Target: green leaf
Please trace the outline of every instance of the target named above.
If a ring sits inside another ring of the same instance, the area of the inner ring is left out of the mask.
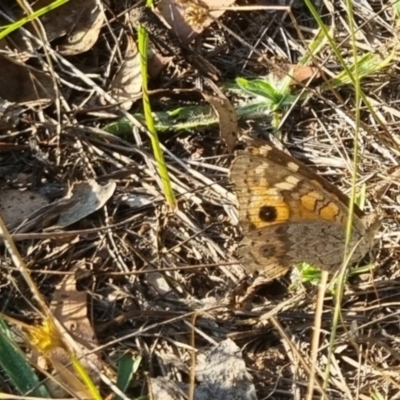
[[[237,83],[242,90],[253,96],[257,96],[273,101],[279,96],[279,92],[275,89],[271,83],[259,79],[249,80],[240,77],[236,79]]]
[[[119,389],[124,393],[126,392],[132,379],[133,375],[138,369],[142,359],[141,355],[136,357],[131,354],[124,354],[119,361],[118,366],[117,382],[116,384]],[[118,396],[116,396],[116,400],[122,399]]]

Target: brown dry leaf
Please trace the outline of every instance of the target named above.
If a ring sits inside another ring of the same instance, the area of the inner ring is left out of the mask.
[[[308,81],[313,76],[315,80],[321,76],[321,72],[318,68],[306,66],[304,65],[290,65],[290,73],[293,77],[293,83]]]
[[[132,100],[136,100],[141,93],[142,81],[140,66],[140,56],[134,39],[128,36],[128,42],[124,59],[111,84],[111,94],[113,98],[119,102],[122,102],[121,107],[127,110],[132,106],[133,102]]]
[[[47,100],[53,102],[56,97],[52,78],[47,74],[24,64],[16,61],[4,55],[0,55],[0,97],[9,101],[19,103],[24,103],[32,101]]]
[[[292,77],[292,84],[303,82],[309,80],[313,76],[315,80],[321,76],[321,72],[318,68],[310,66],[305,66],[289,64],[288,67],[290,68],[289,73]]]
[[[79,182],[73,185],[68,196],[67,196],[72,203],[72,206],[62,212],[56,225],[51,228],[56,229],[64,228],[74,223],[79,221],[104,206],[114,193],[116,186],[116,182],[112,181],[103,186],[97,184],[96,180],[88,180],[90,181]]]
[[[68,331],[75,340],[87,349],[92,349],[98,346],[95,337],[93,329],[87,316],[87,296],[85,291],[78,291],[76,287],[76,282],[75,275],[67,275],[56,287],[51,303],[50,308],[54,316]]]
[[[163,69],[173,58],[172,56],[168,57],[162,56],[163,55],[157,53],[152,49],[150,49],[148,57],[148,72],[149,76],[153,78],[158,76],[159,74]]]
[[[9,229],[15,232],[21,233],[28,232],[34,230],[38,231],[52,225],[57,218],[63,213],[70,209],[75,203],[68,198],[61,198],[49,204],[43,206],[39,208],[25,219],[15,224],[14,223],[10,224]]]
[[[214,96],[204,93],[202,93],[205,99],[211,104],[215,111],[218,115],[219,119],[220,132],[220,136],[225,142],[227,146],[230,153],[233,152],[234,148],[236,147],[239,129],[237,116],[234,108],[230,102],[226,97],[218,97]]]
[[[40,19],[46,33],[46,38],[50,42],[63,36],[67,36],[66,43],[59,47],[60,53],[67,55],[79,54],[88,50],[96,43],[104,20],[104,14],[98,6],[96,0],[69,0],[67,3],[41,16]],[[22,60],[29,58],[25,54],[31,54],[41,45],[30,39],[19,30],[17,30],[7,37],[0,41],[0,48],[4,48],[8,47],[18,53]],[[23,11],[19,8],[14,10],[10,8],[9,15],[14,21],[24,17]],[[31,7],[36,11],[47,6],[55,0],[39,0]],[[36,36],[36,30],[32,23],[28,23],[23,27]],[[0,20],[4,25],[8,24],[7,20]]]
[[[81,349],[83,354],[76,354],[79,357],[98,346],[93,329],[87,316],[87,303],[86,292],[77,290],[75,276],[73,275],[67,275],[56,287],[50,307],[55,318],[61,323]],[[72,375],[76,376],[74,370],[69,366],[70,360],[64,349],[58,348],[53,351],[49,357],[53,364],[60,363],[67,371],[71,371]],[[101,363],[99,356],[92,352],[80,361],[95,382],[98,381],[97,375],[85,360],[86,357],[97,366],[100,367]],[[58,376],[62,381],[64,376],[70,376],[59,366],[56,371],[60,372]]]
[[[321,70],[317,67],[294,64],[290,64],[283,60],[276,57],[271,60],[273,65],[272,73],[281,79],[285,78],[288,74],[292,77],[290,84],[295,84],[307,81],[312,77],[315,79],[321,77]]]
[[[59,52],[64,55],[72,55],[79,54],[88,50],[95,44],[99,36],[104,20],[104,14],[97,4],[96,0],[75,1],[71,1],[65,5],[70,5],[72,11],[74,11],[75,19],[72,25],[72,30],[68,33],[66,43],[58,48]],[[76,8],[78,8],[78,14],[76,9]]]
[[[19,233],[29,232],[36,228],[36,231],[43,229],[49,231],[66,227],[84,218],[99,209],[105,204],[115,191],[116,184],[112,181],[104,186],[99,185],[93,180],[77,183],[71,188],[66,196],[51,203],[36,207],[35,211],[28,215],[24,215],[24,221],[19,220],[15,223],[10,221],[9,229]],[[53,223],[58,219],[57,223]]]
[[[45,29],[48,40],[51,41],[62,36],[67,35],[66,43],[58,47],[59,52],[65,55],[70,55],[79,54],[88,50],[96,43],[104,20],[104,15],[102,11],[98,6],[96,0],[70,0],[69,2],[44,15],[40,19]],[[37,10],[50,4],[54,0],[39,0],[35,5],[34,10]]]
[[[221,8],[229,7],[236,2],[233,0],[195,0],[191,1],[173,0],[161,0],[158,4],[157,11],[170,26],[174,30],[175,34],[179,37],[183,44],[187,44],[194,40],[199,34],[213,22],[213,19],[217,19],[225,13]],[[213,11],[213,8],[218,8],[217,10]],[[213,18],[209,18],[210,14]]]
[[[17,189],[4,189],[1,191],[0,202],[0,214],[6,226],[14,225],[18,224],[27,218],[36,211],[49,203],[48,199],[44,196],[38,193],[33,192],[29,190],[22,191]]]

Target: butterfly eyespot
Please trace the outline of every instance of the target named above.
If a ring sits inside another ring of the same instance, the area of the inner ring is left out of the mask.
[[[267,222],[272,222],[276,220],[278,215],[276,207],[272,206],[262,206],[259,210],[259,217],[262,221]]]
[[[262,245],[264,246],[260,246],[259,251],[260,255],[265,258],[268,258],[276,254],[275,247],[272,245]]]

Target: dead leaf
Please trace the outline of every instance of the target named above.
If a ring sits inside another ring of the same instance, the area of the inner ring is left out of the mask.
[[[227,146],[230,153],[233,152],[234,148],[236,147],[239,129],[237,116],[234,108],[230,102],[226,97],[218,97],[202,93],[205,99],[211,104],[215,111],[218,115],[219,119],[220,132],[220,136],[225,142]]]
[[[64,228],[74,223],[79,221],[104,206],[106,202],[110,199],[114,192],[116,187],[116,182],[112,181],[103,186],[97,184],[96,180],[90,180],[88,181],[76,183],[71,189],[70,199],[73,205],[62,213],[61,214],[56,225],[51,229],[59,229]]]
[[[292,78],[292,84],[300,83],[303,82],[308,81],[312,76],[315,80],[321,76],[321,72],[318,68],[310,66],[306,66],[289,64],[288,67],[290,68],[288,73]]]
[[[87,349],[92,349],[98,346],[93,329],[87,316],[87,296],[85,291],[78,291],[76,287],[76,282],[75,275],[67,275],[57,286],[52,299],[50,308],[55,318],[57,318],[68,331],[75,340]]]
[[[194,40],[198,35],[214,21],[213,19],[217,19],[223,15],[225,11],[223,8],[229,7],[236,2],[233,0],[209,0],[193,1],[171,0],[161,0],[158,4],[156,10],[171,27],[182,42],[183,44],[187,44]],[[212,10],[217,7],[219,9]],[[211,14],[213,18],[209,18]]]
[[[76,183],[70,190],[66,196],[51,203],[42,205],[38,204],[31,214],[23,214],[23,218],[19,219],[15,222],[10,220],[8,228],[14,232],[22,233],[30,231],[34,229],[39,230],[52,231],[58,229],[64,228],[84,218],[99,209],[105,204],[115,191],[116,184],[112,181],[104,186],[98,185],[93,179],[89,181]],[[58,222],[54,225],[54,221],[58,218]],[[0,205],[2,199],[0,196]],[[17,202],[21,202],[19,198]]]
[[[51,303],[50,308],[55,318],[61,323],[71,336],[81,350],[81,354],[77,354],[78,358],[98,346],[93,329],[87,316],[87,297],[86,292],[77,290],[75,276],[73,275],[67,275],[56,287]],[[75,382],[74,391],[81,391],[86,388],[79,386],[80,380],[76,377],[76,373],[70,365],[70,358],[62,348],[58,348],[50,353],[49,358],[57,372],[57,377],[71,388],[70,383]],[[98,382],[98,376],[85,359],[86,357],[100,369],[101,363],[99,356],[95,353],[92,353],[81,359],[81,363],[89,374],[94,382]]]
[[[111,84],[111,96],[120,103],[122,102],[121,107],[127,110],[131,108],[133,101],[131,100],[135,100],[141,95],[142,79],[140,65],[140,56],[134,39],[127,35],[128,41],[124,59]]]
[[[97,41],[104,21],[104,14],[97,4],[97,0],[87,0],[85,1],[76,1],[75,3],[80,4],[81,11],[78,18],[75,22],[72,30],[68,35],[66,40],[67,44],[61,45],[58,49],[61,54],[66,55],[73,55],[82,53],[92,48]],[[67,4],[73,3],[71,2]]]
[[[17,189],[4,189],[1,191],[0,202],[0,214],[6,226],[14,225],[18,224],[27,218],[33,213],[39,209],[45,206],[49,203],[48,199],[42,195],[29,190],[22,191]]]
[[[72,55],[81,53],[90,49],[97,41],[104,19],[104,15],[102,11],[98,6],[96,0],[69,0],[68,2],[42,15],[40,19],[46,33],[46,37],[49,42],[66,35],[66,42],[58,47],[59,52],[65,55]],[[18,53],[19,60],[26,61],[36,48],[40,48],[40,43],[30,39],[21,29],[13,32],[5,38],[0,41],[0,48],[4,49],[8,47]],[[51,4],[54,0],[39,0],[31,7],[36,11]],[[23,11],[19,8],[8,12],[13,21],[24,17]],[[36,29],[32,23],[26,23],[24,28],[36,36]],[[3,26],[10,23],[4,17],[0,22]]]
[[[24,64],[16,61],[9,57],[0,54],[0,97],[9,101],[19,103],[25,103],[30,101],[34,101],[46,99],[52,102],[54,101],[56,97],[53,80],[49,75]]]
[[[34,230],[39,231],[47,227],[52,225],[57,218],[64,212],[72,207],[75,204],[68,198],[63,198],[55,201],[49,204],[43,206],[35,211],[22,221],[18,221],[15,225],[14,223],[10,224],[9,229],[14,233],[16,232],[21,233],[28,232]]]
[[[96,0],[70,0],[69,2],[47,13],[40,18],[46,32],[48,40],[51,41],[62,36],[67,36],[64,44],[58,47],[58,51],[65,55],[72,55],[79,54],[88,50],[96,43],[104,20],[104,14],[98,5]],[[40,0],[35,3],[34,10],[37,10],[50,4],[54,0]]]
[[[287,63],[287,61],[278,57],[274,57],[271,59],[272,67],[271,72],[276,76],[281,79],[283,79],[289,75],[291,78],[290,84],[292,85],[307,81],[312,77],[315,79],[321,77],[321,69],[311,66]]]
[[[173,56],[167,57],[163,56],[160,54],[154,51],[154,49],[150,48],[148,56],[148,73],[150,77],[157,77],[162,70],[167,65],[173,60]]]

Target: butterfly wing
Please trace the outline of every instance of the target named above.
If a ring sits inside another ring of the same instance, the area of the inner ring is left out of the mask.
[[[285,274],[291,267],[298,263],[305,262],[317,268],[331,272],[335,272],[342,264],[345,247],[345,230],[338,224],[333,224],[328,221],[321,220],[319,221],[289,222],[277,224],[258,230],[249,232],[240,243],[237,251],[238,257],[249,273],[259,271],[269,278],[274,279]],[[354,263],[362,259],[370,247],[370,243],[364,239],[358,232],[353,232],[350,248],[354,248],[350,262]]]
[[[261,270],[267,271],[266,275],[272,278],[282,275],[294,264],[303,261],[325,270],[331,271],[340,266],[343,259],[346,227],[348,215],[348,198],[336,188],[314,173],[308,168],[293,158],[268,145],[257,148],[250,148],[250,152],[241,153],[233,162],[231,168],[231,178],[234,183],[239,203],[239,219],[243,229],[244,239],[239,245],[238,254],[248,271]],[[361,210],[357,206],[353,218],[353,235],[352,240],[354,244],[365,236],[368,237],[365,243],[370,242],[362,216]],[[356,262],[364,255],[368,245],[359,245],[351,261]]]

